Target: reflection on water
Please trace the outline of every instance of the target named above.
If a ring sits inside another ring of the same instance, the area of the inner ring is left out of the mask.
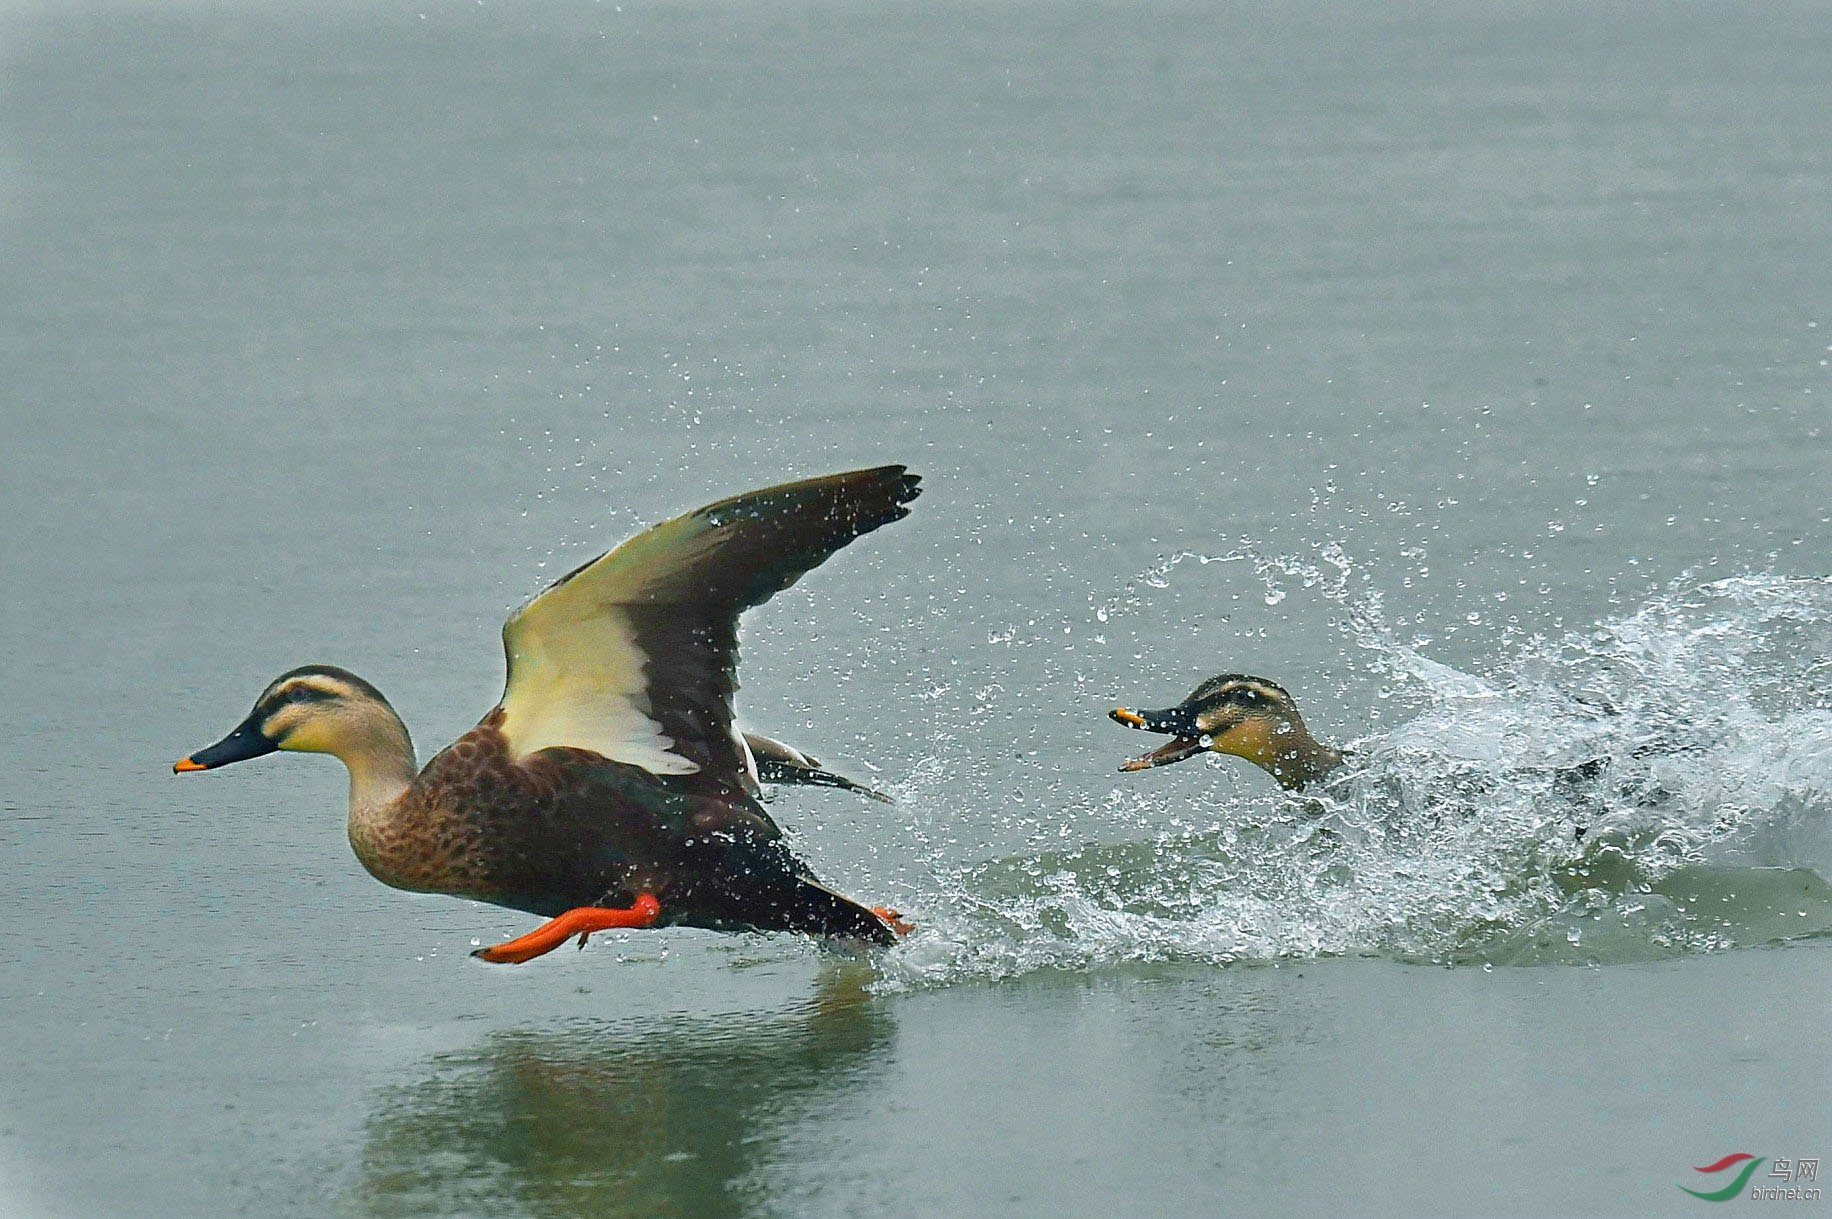
[[[863,987],[870,974],[855,964],[828,968],[818,994],[792,1010],[738,1017],[575,1023],[555,1029],[498,1031],[467,1051],[436,1056],[421,1069],[424,1078],[384,1089],[371,1112],[352,1209],[368,1215],[720,1216],[747,1210],[746,1184],[777,1148],[797,1099],[820,1099],[820,1109],[847,1108],[847,1095],[864,1095],[891,1046],[893,1023]]]

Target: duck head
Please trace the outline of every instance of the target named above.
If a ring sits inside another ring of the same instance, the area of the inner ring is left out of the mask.
[[[1242,674],[1221,674],[1202,683],[1178,706],[1162,710],[1112,709],[1109,717],[1126,726],[1173,736],[1170,743],[1121,765],[1120,771],[1134,771],[1178,762],[1205,752],[1231,754],[1249,760],[1271,774],[1284,788],[1295,789],[1342,764],[1342,753],[1318,741],[1309,733],[1289,692],[1269,680]]]
[[[172,768],[179,773],[212,769],[280,750],[336,754],[353,772],[378,766],[399,769],[403,754],[409,775],[413,766],[412,748],[405,726],[379,691],[358,676],[333,666],[308,665],[279,676],[263,692],[244,721],[220,741],[178,760]]]

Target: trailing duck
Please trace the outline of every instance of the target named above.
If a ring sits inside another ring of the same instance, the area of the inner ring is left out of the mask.
[[[1241,756],[1269,773],[1287,790],[1299,790],[1343,765],[1344,752],[1317,740],[1306,727],[1289,692],[1265,678],[1233,673],[1217,675],[1198,685],[1181,704],[1158,711],[1113,708],[1109,718],[1129,727],[1172,735],[1170,743],[1122,764],[1120,771],[1133,771],[1171,764],[1207,752]]]

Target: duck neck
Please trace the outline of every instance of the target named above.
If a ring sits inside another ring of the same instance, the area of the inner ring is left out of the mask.
[[[1290,743],[1281,743],[1264,767],[1285,790],[1298,790],[1329,773],[1343,764],[1344,756],[1341,751],[1318,741],[1307,733],[1300,731]]]
[[[408,730],[391,708],[380,704],[367,715],[361,730],[342,742],[336,752],[348,769],[350,777],[349,830],[353,842],[368,836],[368,832],[386,819],[389,810],[413,783],[418,769]]]

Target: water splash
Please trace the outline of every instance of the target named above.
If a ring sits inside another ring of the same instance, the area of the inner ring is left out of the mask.
[[[1832,712],[1832,580],[1751,576],[1672,588],[1631,614],[1559,637],[1525,640],[1492,675],[1462,673],[1394,640],[1383,623],[1379,598],[1339,552],[1317,563],[1243,553],[1174,556],[1138,578],[1149,587],[1186,561],[1250,563],[1269,588],[1297,583],[1339,603],[1341,628],[1367,655],[1367,667],[1421,702],[1423,710],[1390,731],[1351,743],[1351,763],[1318,790],[1290,796],[1249,783],[1218,787],[1215,805],[1194,816],[1143,785],[1069,803],[1101,806],[1105,823],[1161,827],[1127,841],[1080,843],[965,864],[925,837],[933,890],[915,898],[924,926],[886,965],[883,986],[906,987],[1128,961],[1194,960],[1221,963],[1361,954],[1444,964],[1606,963],[1666,957],[1832,932]],[[904,790],[919,808],[952,768],[938,760]],[[1138,606],[1136,584],[1094,609],[1101,622]]]

